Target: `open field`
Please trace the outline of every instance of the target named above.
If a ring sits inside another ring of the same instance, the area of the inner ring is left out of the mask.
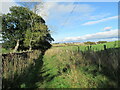
[[[63,49],[67,49],[78,50],[79,48],[80,51],[84,51],[88,50],[97,51],[104,50],[104,44],[106,47],[106,49],[111,48],[116,48],[120,47],[120,41],[112,41],[114,42],[109,42],[101,44],[92,45],[88,45],[82,44],[81,45],[77,44],[68,44],[68,45],[63,43],[61,44],[57,44],[57,47],[59,47],[62,49],[63,46]],[[55,46],[53,43],[53,48],[55,48],[56,47],[56,43]]]

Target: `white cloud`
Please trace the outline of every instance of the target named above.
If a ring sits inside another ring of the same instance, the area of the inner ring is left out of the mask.
[[[42,1],[51,2],[119,2],[119,0],[44,0]],[[21,0],[24,1],[30,1],[28,0]],[[38,0],[32,0],[35,1],[40,1]]]
[[[14,2],[14,0],[0,0],[0,2]]]
[[[25,2],[38,2],[42,1],[47,2],[119,2],[119,0],[16,0],[14,1]],[[0,2],[12,2],[12,0],[0,0]]]
[[[56,18],[66,18],[64,17],[68,14],[70,14],[70,13],[73,9],[74,7],[74,13],[80,13],[80,15],[82,15],[86,13],[90,13],[90,12],[94,11],[94,8],[87,4],[79,4],[75,6],[75,4],[73,2],[67,3],[62,4],[57,2],[46,2],[42,4],[44,5],[43,6],[42,9],[40,5],[38,6],[39,10],[38,14],[42,16],[43,18],[48,19],[53,17],[53,19]]]
[[[111,17],[105,18],[100,20],[94,21],[90,21],[83,24],[81,25],[91,25],[95,24],[106,21],[116,19],[118,19],[118,16],[113,16]]]
[[[83,36],[75,37],[68,37],[63,40],[64,41],[79,41],[86,40],[99,39],[104,39],[113,38],[117,38],[118,36],[118,30],[116,29],[114,30],[109,31],[94,33],[96,34],[88,34]]]
[[[106,27],[102,30],[104,31],[111,30],[113,28],[111,27]]]
[[[99,39],[99,41],[115,41],[119,39],[117,38],[110,38],[106,39]]]
[[[39,9],[38,14],[44,18],[46,20],[49,18],[50,10],[51,9],[56,7],[57,5],[57,3],[44,2],[42,6],[41,4],[36,7]]]
[[[76,7],[74,10],[74,12],[85,13],[91,12],[94,11],[94,7],[93,9],[90,5],[84,4],[79,4],[78,6],[77,4]],[[74,3],[70,3],[72,4],[64,5],[59,5],[57,8],[58,11],[66,13],[69,12],[67,13],[71,12],[71,11],[75,6],[75,5]]]
[[[0,13],[1,13],[5,14],[9,12],[9,8],[13,6],[14,6],[18,5],[13,1],[15,0],[11,0],[7,2],[4,2],[0,3],[0,6],[3,8],[0,8]]]
[[[96,15],[90,15],[88,16],[88,20],[97,20],[105,18],[109,16],[110,15],[112,14],[109,13],[100,13]]]

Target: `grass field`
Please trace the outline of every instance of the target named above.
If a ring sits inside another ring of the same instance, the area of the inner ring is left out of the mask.
[[[114,42],[109,42],[101,44],[91,45],[91,47],[90,49],[90,45],[78,45],[74,44],[76,45],[73,44],[69,46],[64,45],[66,46],[64,46],[62,43],[63,46],[61,46],[61,44],[57,46],[60,47],[62,49],[72,50],[76,50],[75,51],[79,49],[80,51],[84,51],[88,50],[88,46],[89,48],[89,50],[96,51],[104,50],[104,46],[105,44],[107,49],[112,48],[116,48],[120,47],[119,43],[120,45],[120,41],[112,41]],[[53,48],[57,48],[54,46],[53,44]]]

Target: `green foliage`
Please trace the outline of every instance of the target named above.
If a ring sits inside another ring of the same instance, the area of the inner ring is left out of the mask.
[[[28,28],[25,35],[24,45],[27,47],[29,47],[30,39],[32,34]]]
[[[49,48],[51,46],[50,42],[54,40],[53,39],[50,34],[50,32],[47,27],[47,25],[45,25],[45,21],[43,20],[41,16],[39,16],[28,9],[24,7],[15,6],[11,8],[10,9],[10,13],[9,13],[5,15],[3,15],[2,20],[2,24],[3,28],[2,32],[3,38],[4,43],[3,44],[4,48],[13,48],[18,45],[19,48],[22,49],[27,48],[36,49],[34,48],[39,49],[44,48],[40,46],[46,46],[44,47]],[[20,40],[19,41],[19,42],[16,41]]]
[[[49,48],[50,46],[51,48],[50,42],[53,41],[53,38],[52,38],[48,29],[46,25],[44,24],[35,23],[34,27],[32,28],[33,30],[32,31],[29,29],[26,31],[24,43],[26,46],[27,47],[29,47],[30,43],[32,46],[32,48],[45,49]]]
[[[2,54],[8,53],[12,52],[12,50],[3,48],[1,48],[2,50]]]
[[[2,30],[2,32],[4,44],[3,46],[6,48],[6,47],[11,48],[15,47],[16,41],[18,40],[23,41],[25,32],[26,30],[29,26],[30,21],[29,19],[30,17],[28,13],[25,12],[28,12],[32,14],[32,12],[27,9],[28,8],[13,6],[15,7],[11,7],[10,9],[10,13],[7,14],[2,16],[2,27],[3,25]]]

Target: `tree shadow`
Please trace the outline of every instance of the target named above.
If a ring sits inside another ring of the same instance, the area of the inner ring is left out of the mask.
[[[43,65],[43,61],[42,60],[43,56],[41,54],[38,59],[34,60],[35,62],[35,66],[34,67],[32,66],[31,65],[28,69],[29,72],[27,76],[26,74],[26,80],[25,78],[22,82],[21,80],[22,83],[20,83],[25,85],[25,88],[36,88],[35,85],[35,83],[39,81],[39,82],[43,80],[43,79],[40,72]],[[32,67],[32,69],[30,68]]]
[[[30,66],[24,69],[26,70],[22,70],[24,71],[18,76],[18,74],[15,74],[14,76],[14,80],[12,80],[9,78],[5,79],[4,77],[2,78],[3,84],[3,86],[2,86],[4,90],[7,90],[13,88],[34,88],[32,89],[38,88],[36,85],[37,82],[41,82],[42,83],[46,77],[47,77],[49,76],[44,77],[43,78],[42,73],[44,73],[49,70],[43,71],[41,70],[43,66],[43,59],[42,61],[45,52],[46,51],[42,52],[42,54],[40,54],[38,58],[33,60],[34,62],[34,64],[28,65]],[[24,55],[23,56],[24,58]]]

